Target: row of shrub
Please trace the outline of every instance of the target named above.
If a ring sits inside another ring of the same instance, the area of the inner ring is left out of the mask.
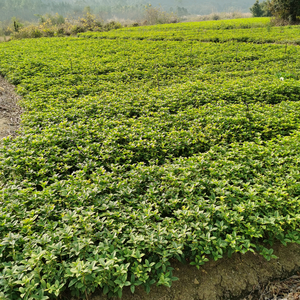
[[[109,39],[127,39],[148,40],[161,41],[159,40],[182,41],[215,42],[222,43],[230,41],[254,43],[287,43],[300,44],[299,34],[300,26],[276,27],[272,26],[271,23],[264,23],[259,27],[253,27],[249,30],[244,28],[235,28],[230,23],[224,22],[223,24],[219,23],[217,28],[219,29],[215,31],[212,23],[210,27],[205,27],[200,23],[188,23],[181,27],[166,25],[158,30],[152,27],[124,28],[120,30],[108,32],[87,32],[78,35],[82,37]],[[243,24],[241,20],[239,24]]]
[[[152,41],[131,39],[128,32],[129,39],[48,38],[14,41],[0,45],[0,73],[17,86],[17,92],[23,96],[21,103],[25,109],[19,136],[3,139],[0,151],[0,299],[56,299],[68,292],[75,296],[86,298],[97,289],[110,296],[121,296],[124,288],[129,287],[134,293],[137,286],[143,286],[148,293],[153,284],[168,286],[176,279],[172,274],[172,261],[188,262],[198,268],[210,259],[216,260],[234,253],[256,252],[268,259],[274,258],[272,246],[277,240],[284,244],[300,242],[299,131],[300,124],[299,101],[299,49],[292,45],[229,43],[200,43],[188,41]],[[161,27],[156,29],[153,34],[161,34]]]

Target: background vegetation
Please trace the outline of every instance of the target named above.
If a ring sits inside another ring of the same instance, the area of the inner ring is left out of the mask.
[[[291,24],[300,23],[300,2],[296,0],[271,0],[269,4],[270,10],[271,12],[275,17],[278,21],[282,21],[282,24]]]
[[[253,17],[270,17],[272,15],[270,10],[269,3],[266,1],[264,1],[260,3],[259,0],[256,0],[256,1],[252,7],[250,8],[251,14],[252,12]]]
[[[273,23],[277,25],[295,24],[300,23],[300,2],[296,0],[268,0],[261,3],[257,0],[254,4],[250,9],[254,17],[270,16],[274,16]]]
[[[27,21],[32,21],[36,20],[35,14],[43,15],[48,13],[53,14],[59,13],[65,17],[78,17],[86,6],[90,6],[91,10],[105,21],[112,18],[136,20],[142,18],[145,6],[150,4],[154,7],[160,7],[165,11],[169,13],[173,12],[179,15],[190,13],[203,15],[212,13],[234,11],[249,12],[249,7],[253,4],[253,0],[232,0],[212,1],[208,2],[203,0],[188,0],[184,1],[180,0],[167,0],[161,1],[155,0],[151,1],[137,0],[118,1],[118,0],[109,1],[105,0],[88,0],[83,2],[74,0],[64,1],[59,1],[25,0],[0,0],[0,21],[6,21],[14,17]]]

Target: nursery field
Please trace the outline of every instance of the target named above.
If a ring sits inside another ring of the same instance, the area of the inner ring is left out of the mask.
[[[124,28],[120,30],[114,30],[107,32],[91,32],[81,33],[80,36],[92,38],[111,39],[151,40],[156,41],[162,40],[173,41],[208,42],[213,42],[222,43],[232,41],[254,43],[270,43],[293,44],[300,44],[300,26],[275,27],[271,25],[270,18],[252,18],[250,19],[241,19],[221,21],[213,21],[186,23],[172,24],[143,27],[136,27]]]
[[[268,30],[265,21],[257,20],[263,24],[244,29],[238,22],[228,21],[233,27],[221,29],[208,22],[206,34],[214,37],[223,32],[233,36],[243,30],[254,41],[259,35],[260,43],[246,43],[236,40],[205,42],[190,37],[197,35],[197,23],[135,28],[104,33],[86,33],[79,37],[30,39],[0,44],[0,73],[16,86],[24,109],[22,127],[18,136],[3,139],[0,150],[0,299],[53,299],[67,291],[86,298],[98,288],[110,296],[121,296],[123,287],[128,286],[134,294],[137,286],[143,286],[148,293],[152,285],[170,286],[176,278],[172,275],[171,261],[186,262],[199,268],[209,260],[216,260],[237,253],[256,252],[268,260],[274,257],[272,248],[273,242],[300,243],[300,81],[300,48],[295,45],[265,43]],[[296,41],[300,27],[271,28],[275,42],[281,42],[280,29]],[[138,37],[164,36],[161,40],[138,39]]]
[[[295,26],[290,28],[278,27],[269,27],[245,29],[228,29],[210,30],[194,27],[184,30],[176,29],[175,32],[171,30],[164,32],[163,30],[151,31],[143,30],[143,27],[134,30],[130,29],[121,31],[99,32],[88,32],[80,34],[81,36],[93,38],[112,39],[122,39],[149,40],[158,41],[160,40],[175,41],[216,42],[221,43],[232,41],[254,43],[265,43],[300,44],[300,26]]]

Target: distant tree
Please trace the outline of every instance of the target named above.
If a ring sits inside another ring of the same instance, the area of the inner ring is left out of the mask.
[[[168,13],[165,11],[160,7],[152,7],[152,5],[150,4],[145,7],[145,20],[146,24],[150,25],[159,24],[175,23],[177,22],[177,18],[175,17],[173,13]]]
[[[251,14],[252,12],[253,17],[261,17],[263,15],[263,11],[260,2],[259,4],[259,0],[256,0],[256,1],[252,7],[250,8]]]
[[[45,22],[46,22],[46,17],[39,14],[34,14],[34,16],[35,16],[39,19],[39,23],[41,24]]]
[[[264,1],[260,4],[262,8],[263,12],[263,17],[271,17],[272,15],[272,14],[270,10],[269,4],[269,0],[268,1]]]
[[[253,17],[268,17],[272,15],[270,10],[269,7],[269,3],[267,1],[263,1],[261,4],[259,1],[260,0],[256,0],[256,1],[252,7],[250,8],[251,14],[252,12]]]
[[[13,27],[15,32],[18,32],[20,28],[21,29],[23,26],[23,25],[20,21],[19,19],[14,17],[11,21],[12,21]]]
[[[83,12],[86,14],[91,14],[92,12],[92,10],[90,6],[86,6],[85,8],[84,6]]]
[[[299,23],[300,21],[300,1],[298,0],[271,0],[269,4],[269,7],[271,12],[277,19],[291,23]]]

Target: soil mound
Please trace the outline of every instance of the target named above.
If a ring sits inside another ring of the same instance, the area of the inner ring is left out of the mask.
[[[122,300],[228,300],[280,300],[300,300],[300,276],[296,275],[300,268],[300,245],[296,244],[290,244],[286,247],[278,243],[272,247],[274,250],[274,254],[279,258],[266,261],[262,256],[251,253],[247,253],[243,255],[236,253],[230,258],[224,258],[217,261],[211,261],[207,263],[199,269],[191,266],[177,263],[173,265],[174,270],[172,274],[180,279],[174,282],[171,288],[153,286],[148,296],[142,287],[136,287],[135,295],[131,293],[128,287],[123,292]],[[99,291],[94,296],[89,299],[93,300],[101,300],[108,299]],[[281,280],[288,278],[288,280],[284,281]]]

